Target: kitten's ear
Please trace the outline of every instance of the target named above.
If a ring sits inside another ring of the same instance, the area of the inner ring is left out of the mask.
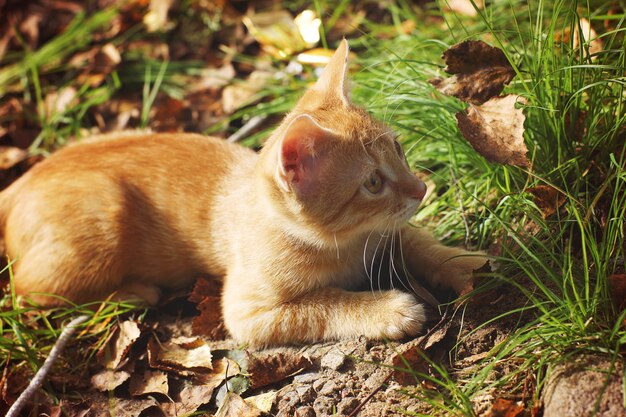
[[[324,159],[326,142],[334,133],[322,127],[309,115],[303,114],[294,119],[287,128],[283,138],[279,141],[276,171],[275,177],[279,186],[287,192],[294,192],[301,196],[314,191]]]
[[[349,103],[349,98],[346,79],[348,61],[349,49],[347,40],[343,39],[339,45],[331,59],[323,71],[322,74],[311,90],[322,92],[326,96],[330,96],[338,98],[344,103]]]

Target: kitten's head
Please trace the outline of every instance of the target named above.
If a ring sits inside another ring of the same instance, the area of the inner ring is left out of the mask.
[[[260,168],[269,190],[271,204],[296,224],[321,238],[344,239],[374,230],[384,230],[391,225],[406,223],[423,198],[427,187],[410,170],[401,147],[389,129],[350,102],[345,78],[349,45],[343,40],[318,81],[305,94],[268,141],[261,154]]]

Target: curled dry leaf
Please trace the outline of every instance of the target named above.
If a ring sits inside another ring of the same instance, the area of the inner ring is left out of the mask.
[[[17,164],[25,160],[28,156],[28,152],[20,148],[14,147],[0,146],[0,170],[4,171],[9,169],[13,167]]]
[[[142,373],[134,373],[131,378],[129,385],[130,394],[134,396],[138,396],[146,394],[158,393],[167,395],[169,390],[168,377],[166,373],[161,371],[152,371],[148,370]]]
[[[472,3],[473,2],[477,8],[481,9],[485,6],[483,0],[446,0],[445,5],[450,11],[469,16],[477,16],[477,11]]]
[[[525,414],[525,409],[523,403],[501,398],[497,398],[494,402],[489,410],[486,414],[486,417],[523,417]]]
[[[148,343],[148,357],[150,366],[154,368],[175,372],[184,376],[189,376],[193,375],[197,372],[206,372],[212,369],[212,356],[210,348],[205,342],[198,338],[179,337],[159,344],[152,340]]]
[[[235,393],[229,392],[221,406],[216,413],[216,417],[257,417],[261,415],[261,410],[243,400],[242,397]]]
[[[243,17],[243,22],[252,36],[256,39],[264,50],[277,58],[284,58],[314,45],[306,42],[303,38],[299,28],[290,13],[285,10],[275,10],[254,14],[250,14]],[[303,28],[307,31],[307,37],[310,29],[316,22],[310,19],[302,19]]]
[[[153,32],[167,29],[167,18],[169,10],[172,6],[173,0],[150,0],[149,9],[148,13],[145,15],[143,20],[145,25],[148,32]]]
[[[539,185],[526,190],[533,195],[535,203],[540,210],[543,218],[547,218],[556,213],[565,202],[566,196],[555,188],[549,185]]]
[[[516,95],[508,95],[503,97],[495,97],[479,106],[470,106],[468,113],[460,112],[456,114],[458,127],[463,135],[477,152],[492,162],[525,167],[529,167],[530,163],[526,155],[528,150],[524,142],[524,123],[525,117],[521,109],[515,109],[516,103],[524,103],[524,99]]]
[[[248,359],[247,370],[250,375],[250,379],[252,388],[257,388],[269,385],[292,376],[310,367],[312,364],[309,358],[299,354],[284,352],[266,352],[268,353],[249,354]]]
[[[198,303],[196,307],[201,313],[193,319],[192,328],[194,334],[206,336],[213,340],[223,340],[226,336],[226,332],[222,317],[221,306],[221,291],[222,283],[216,279],[210,280],[199,277],[190,296],[188,301]]]
[[[226,358],[222,358],[215,361],[213,370],[207,374],[199,374],[192,380],[188,378],[180,380],[174,378],[169,391],[173,402],[162,404],[161,409],[168,415],[181,415],[195,412],[202,405],[208,403],[211,399],[216,388],[232,375],[236,375],[240,372],[240,368],[232,361]]]
[[[440,91],[447,95],[453,96],[470,103],[480,105],[501,93],[505,85],[509,83],[515,76],[515,72],[502,50],[491,46],[481,41],[465,41],[450,48],[444,52],[443,57],[447,66],[444,71],[454,75],[446,79],[438,78],[429,81]]]
[[[141,335],[141,331],[137,322],[128,320],[119,324],[118,329],[110,341],[98,353],[98,357],[101,363],[105,368],[114,370],[119,368],[123,364],[123,360],[127,357],[129,351],[133,345],[139,338]]]
[[[96,389],[100,391],[112,391],[130,378],[130,373],[126,371],[116,371],[112,369],[106,369],[94,375],[91,378],[91,385]]]
[[[270,391],[265,393],[245,398],[245,401],[250,404],[257,408],[264,413],[270,413],[271,410],[276,400],[277,395],[279,391]]]

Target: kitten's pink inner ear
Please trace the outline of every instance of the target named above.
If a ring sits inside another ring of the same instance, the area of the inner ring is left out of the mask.
[[[328,96],[338,97],[341,101],[345,102],[349,101],[346,78],[349,50],[348,43],[344,38],[339,45],[331,59],[325,68],[322,74],[311,90],[316,90],[321,92]]]
[[[301,115],[291,122],[280,144],[276,178],[279,186],[287,192],[294,191],[300,195],[311,192],[317,183],[319,174],[325,155],[323,148],[325,142],[332,133],[318,124],[308,115]]]

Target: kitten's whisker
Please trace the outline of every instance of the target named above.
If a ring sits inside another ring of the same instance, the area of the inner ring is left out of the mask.
[[[400,245],[400,259],[401,263],[407,283],[410,288],[406,287],[404,288],[408,290],[406,291],[410,291],[414,294],[418,294],[418,293],[412,283],[412,276],[408,270],[406,266],[406,264],[403,253],[402,244],[402,228],[398,229]]]
[[[385,241],[381,254],[381,260],[379,264],[377,281],[378,285],[378,291],[382,293],[381,286],[381,278],[383,262],[384,256],[386,252],[387,244],[389,240],[389,236],[391,236],[387,233],[390,225],[390,221],[386,227],[384,233]]]
[[[339,248],[336,236],[336,233],[333,233],[334,241],[336,247],[337,255],[337,259],[340,259],[340,255]]]
[[[380,236],[379,240],[374,250],[374,252],[371,260],[370,269],[370,277],[371,287],[372,293],[376,293],[374,292],[373,281],[373,271],[376,258],[378,252],[378,248],[379,248],[385,233],[384,231]]]
[[[370,237],[374,231],[374,229],[372,229],[368,235],[367,239],[366,240],[363,252],[363,264],[366,275],[371,282],[372,278],[369,272],[367,264],[367,249]]]

